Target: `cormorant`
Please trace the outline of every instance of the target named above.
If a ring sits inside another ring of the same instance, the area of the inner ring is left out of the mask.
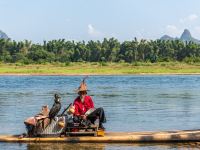
[[[49,114],[49,118],[52,119],[57,115],[61,108],[60,98],[62,98],[57,94],[55,94],[54,97],[55,97],[53,106],[52,107],[50,110]]]

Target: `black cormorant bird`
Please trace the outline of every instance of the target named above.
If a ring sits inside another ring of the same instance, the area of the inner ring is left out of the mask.
[[[61,108],[61,102],[60,101],[61,97],[57,94],[55,94],[54,97],[55,97],[53,106],[52,107],[50,110],[49,114],[49,118],[52,119],[57,115]]]

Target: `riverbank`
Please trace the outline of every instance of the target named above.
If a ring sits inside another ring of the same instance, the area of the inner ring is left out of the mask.
[[[1,63],[0,66],[0,75],[70,75],[123,75],[130,75],[145,74],[143,75],[149,74],[153,74],[157,75],[168,74],[200,74],[200,64],[190,64],[175,62],[153,63],[135,63],[131,64],[125,63],[82,63],[79,62],[75,63],[65,63],[43,64],[32,64],[28,65],[18,64],[5,64]]]

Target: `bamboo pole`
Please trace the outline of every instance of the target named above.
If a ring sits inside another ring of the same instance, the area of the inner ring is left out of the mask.
[[[49,137],[41,138],[37,137],[33,138],[19,138],[19,135],[0,135],[0,142],[67,142],[65,143],[70,142],[78,143],[82,142],[101,143],[131,143],[150,142],[183,142],[196,141],[200,141],[200,130],[187,130],[183,131],[172,131],[152,132],[109,132],[105,133],[105,136],[101,137],[88,136],[70,137]]]

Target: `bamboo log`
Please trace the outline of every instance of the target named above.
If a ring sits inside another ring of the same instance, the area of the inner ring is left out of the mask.
[[[82,142],[101,143],[131,143],[152,142],[183,142],[196,141],[200,141],[200,130],[185,130],[181,131],[172,131],[152,132],[109,132],[105,133],[105,136],[101,137],[86,136],[72,137],[48,137],[40,138],[42,137],[26,138],[19,138],[19,135],[0,135],[0,142],[67,142],[65,143],[70,142],[78,143]]]

